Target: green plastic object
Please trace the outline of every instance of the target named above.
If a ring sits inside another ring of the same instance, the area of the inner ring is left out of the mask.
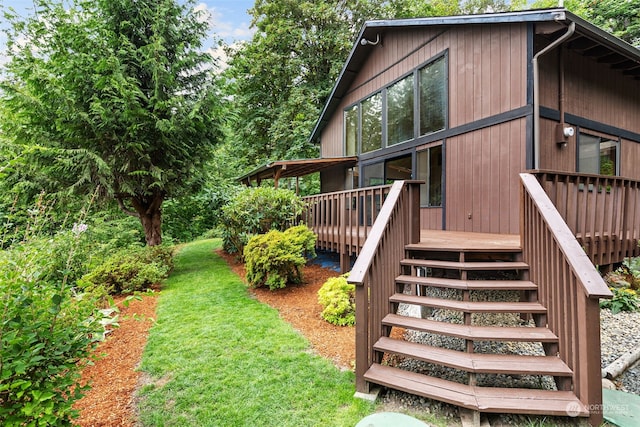
[[[603,416],[606,421],[619,427],[636,427],[640,426],[640,396],[616,390],[603,389]]]
[[[392,412],[381,412],[372,414],[359,421],[356,427],[400,427],[398,426],[407,427],[429,427],[429,425],[415,418],[404,414]]]

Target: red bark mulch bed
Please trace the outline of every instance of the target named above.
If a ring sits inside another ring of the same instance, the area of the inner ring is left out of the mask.
[[[90,383],[92,387],[83,398],[75,403],[74,408],[80,411],[80,417],[75,421],[79,426],[86,427],[117,426],[134,426],[136,417],[135,392],[141,375],[136,369],[139,363],[146,341],[149,329],[153,323],[157,301],[157,295],[143,296],[141,300],[130,300],[128,308],[122,305],[123,296],[116,299],[120,310],[120,327],[111,332],[106,340],[99,345],[95,353],[102,356],[93,364],[82,371],[82,384]],[[317,302],[317,291],[328,278],[338,276],[338,272],[312,264],[303,269],[304,284],[273,291],[263,288],[249,290],[256,298],[278,310],[281,317],[308,339],[316,353],[332,361],[340,369],[353,369],[355,357],[355,327],[340,327],[329,324],[320,317],[321,307]],[[218,255],[225,259],[232,269],[244,279],[245,274],[243,265],[224,252],[218,251]]]

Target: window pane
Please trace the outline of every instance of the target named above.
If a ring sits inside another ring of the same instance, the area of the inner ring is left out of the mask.
[[[353,156],[357,154],[356,149],[357,145],[358,125],[358,106],[356,105],[345,111],[344,115],[345,129],[345,156]]]
[[[421,206],[434,207],[438,207],[442,206],[442,146],[439,145],[417,153],[417,179],[427,182],[421,186],[420,197],[420,202]]]
[[[381,94],[378,93],[362,102],[362,153],[373,151],[382,148],[382,101]]]
[[[594,174],[608,175],[612,176],[618,173],[617,161],[618,155],[618,141],[586,134],[580,132],[578,144],[578,172]]]
[[[430,149],[429,164],[429,180],[427,181],[429,186],[429,201],[428,206],[442,206],[442,146],[437,146]]]
[[[617,142],[609,139],[601,139],[600,144],[600,164],[599,171],[601,175],[608,175],[612,176],[617,174],[617,149],[618,145]]]
[[[419,73],[420,77],[420,134],[422,135],[444,129],[446,116],[446,93],[445,58],[443,57],[421,69]]]
[[[385,169],[386,180],[387,184],[393,183],[393,181],[398,180],[410,180],[412,177],[412,156],[411,155],[389,160],[385,163]]]
[[[362,168],[363,178],[363,185],[364,187],[380,185],[384,184],[384,164],[381,162],[374,164],[365,166]]]
[[[388,145],[393,145],[413,138],[414,95],[413,86],[413,75],[411,75],[389,87],[387,93],[387,121]]]
[[[584,173],[597,174],[599,173],[599,138],[591,135],[581,134],[579,136],[578,172]]]

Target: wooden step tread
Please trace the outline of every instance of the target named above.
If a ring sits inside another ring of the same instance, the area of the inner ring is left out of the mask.
[[[567,416],[567,409],[571,410],[573,415],[585,417],[589,415],[588,408],[578,400],[572,391],[560,391],[514,388],[496,388],[472,386],[453,382],[391,367],[377,364],[373,364],[364,375],[365,379],[370,382],[409,393],[445,402],[480,412],[497,413],[535,414],[561,416]]]
[[[525,342],[557,342],[559,338],[548,329],[541,327],[511,327],[467,325],[436,321],[411,317],[401,316],[394,314],[388,314],[382,321],[383,325],[401,327],[409,329],[462,338],[474,341],[502,341]]]
[[[444,278],[428,277],[422,277],[407,275],[401,275],[396,278],[396,283],[403,284],[416,284],[426,286],[455,289],[468,290],[515,290],[519,291],[524,290],[537,290],[537,285],[531,281],[519,280],[465,280]]]
[[[470,271],[491,271],[514,270],[526,270],[530,267],[526,263],[517,261],[504,261],[488,262],[484,261],[480,262],[467,262],[445,261],[437,260],[415,259],[401,259],[401,265],[406,266],[413,266],[433,268],[450,269]]]
[[[447,309],[471,313],[535,313],[539,314],[546,313],[546,308],[540,304],[535,302],[502,302],[468,301],[453,300],[396,293],[389,298],[390,302],[418,305],[436,308]]]
[[[487,245],[483,244],[467,245],[464,243],[457,243],[453,245],[446,241],[444,242],[433,242],[427,243],[423,242],[410,244],[405,245],[405,249],[413,251],[428,252],[439,252],[462,253],[472,253],[503,254],[518,253],[522,252],[521,246],[517,244]]]
[[[564,376],[572,376],[572,371],[560,358],[553,356],[529,356],[510,354],[492,354],[470,353],[425,345],[417,343],[393,339],[388,337],[381,337],[373,348],[378,351],[400,355],[469,372],[492,374],[505,374],[509,375],[518,374]]]

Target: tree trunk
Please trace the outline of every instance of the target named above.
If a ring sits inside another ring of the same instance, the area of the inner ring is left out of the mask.
[[[128,214],[139,218],[145,234],[145,239],[148,246],[154,246],[162,244],[162,234],[161,230],[162,222],[162,214],[161,207],[164,200],[164,194],[160,193],[156,193],[148,197],[131,197],[130,201],[134,209],[134,211],[127,208],[124,203],[123,198],[116,198],[121,209]]]
[[[151,211],[140,214],[140,220],[144,230],[146,242],[148,246],[154,246],[162,244],[162,237],[161,228],[162,222],[161,211],[159,208]]]

